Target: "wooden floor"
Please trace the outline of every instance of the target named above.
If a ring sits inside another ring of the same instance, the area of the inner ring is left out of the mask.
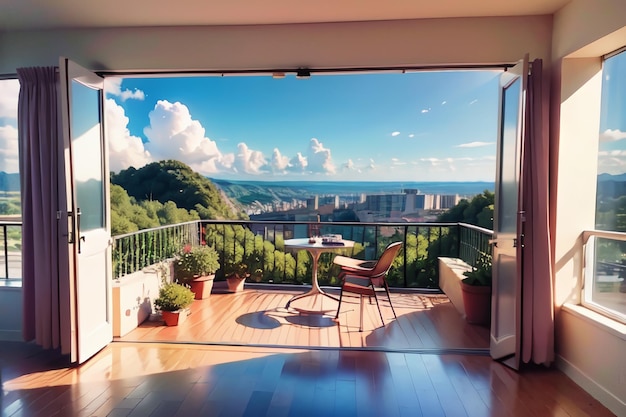
[[[293,302],[290,309],[285,308],[288,300],[303,291],[279,291],[260,288],[252,289],[248,288],[241,293],[226,293],[219,288],[220,283],[216,283],[217,287],[209,299],[194,301],[190,314],[184,324],[174,327],[165,327],[161,321],[147,322],[118,340],[123,341],[179,342],[280,347],[309,347],[360,348],[394,350],[476,350],[485,352],[489,345],[489,329],[485,327],[468,324],[459,314],[446,296],[441,294],[429,295],[414,293],[392,293],[392,302],[399,318],[395,319],[391,309],[383,294],[381,305],[385,326],[383,326],[375,304],[365,303],[363,332],[359,332],[360,307],[357,297],[345,297],[338,320],[334,320],[338,302],[323,296],[304,298]],[[326,311],[326,315],[301,313],[302,310],[319,312]]]
[[[532,417],[604,417],[613,415],[563,374],[553,369],[534,368],[518,373],[482,355],[436,354],[347,350],[343,349],[315,350],[120,342],[111,344],[82,366],[69,368],[60,360],[38,352],[32,345],[5,342],[0,344],[3,383],[1,401],[2,416],[55,417],[96,416],[148,416],[152,417],[197,416],[305,417],[309,416],[438,417],[505,417],[509,416]]]
[[[367,417],[488,417],[610,417],[610,412],[559,371],[542,367],[528,367],[517,373],[487,356],[488,329],[466,324],[445,297],[414,294],[394,294],[392,300],[399,316],[396,321],[387,304],[383,308],[386,326],[382,327],[374,305],[366,305],[364,332],[358,332],[358,303],[346,304],[336,323],[328,316],[302,314],[283,308],[294,292],[251,289],[239,294],[219,294],[219,289],[207,300],[195,302],[187,322],[177,327],[165,327],[159,322],[150,322],[110,344],[83,365],[70,368],[66,358],[43,351],[33,344],[0,342],[2,393],[0,404],[3,417],[143,416],[148,417],[196,416],[251,417]],[[324,300],[322,305],[309,305],[314,299],[293,303],[298,308],[333,308],[332,301]]]

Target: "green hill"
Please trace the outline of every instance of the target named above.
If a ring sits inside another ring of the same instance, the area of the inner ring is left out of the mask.
[[[149,164],[139,169],[131,167],[116,174],[111,173],[111,183],[118,185],[125,189],[129,196],[133,197],[137,202],[148,201],[157,201],[164,203],[171,201],[179,208],[197,211],[201,219],[233,219],[242,218],[234,207],[211,181],[194,171],[184,163],[174,160],[165,160]]]

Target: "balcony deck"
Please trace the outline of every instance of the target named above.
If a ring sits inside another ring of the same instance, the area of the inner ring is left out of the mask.
[[[175,327],[167,327],[158,321],[149,321],[117,340],[140,342],[176,342],[274,347],[339,348],[361,348],[383,350],[439,351],[462,350],[474,353],[486,353],[489,346],[489,332],[487,328],[466,323],[445,295],[392,291],[392,300],[398,319],[394,318],[385,296],[379,297],[386,325],[382,326],[376,305],[365,302],[363,332],[359,332],[360,309],[358,298],[345,295],[338,320],[334,320],[338,302],[323,296],[309,297],[295,301],[291,306],[300,310],[327,311],[326,315],[300,313],[291,308],[287,310],[285,306],[291,297],[301,293],[304,289],[271,289],[263,285],[249,286],[241,293],[227,293],[222,282],[216,282],[212,296],[205,300],[195,300],[191,308],[191,313],[183,324]],[[331,294],[338,295],[337,290],[330,289]]]
[[[253,417],[292,417],[311,416],[364,417],[368,416],[533,417],[563,416],[578,417],[615,417],[612,413],[558,370],[529,366],[522,372],[516,372],[473,350],[446,350],[454,346],[481,346],[483,331],[473,332],[452,317],[455,311],[443,297],[394,294],[394,302],[398,305],[399,319],[382,328],[371,317],[367,319],[364,333],[359,333],[349,311],[347,320],[341,315],[339,325],[324,327],[279,318],[280,330],[261,328],[263,323],[245,322],[245,328],[235,327],[236,318],[255,308],[270,310],[283,305],[291,293],[249,290],[241,294],[213,294],[209,300],[195,303],[193,313],[182,326],[167,328],[153,323],[142,327],[124,339],[141,336],[143,340],[136,342],[118,341],[110,344],[83,365],[69,368],[66,361],[31,344],[0,341],[0,359],[2,386],[0,401],[1,415],[15,417],[143,416],[158,417],[196,416]],[[199,335],[206,341],[212,338],[270,345],[320,345],[339,344],[371,347],[383,344],[387,349],[299,348],[213,345],[193,343],[150,343],[150,339],[184,340]],[[218,311],[230,311],[230,318],[217,323],[209,319]],[[401,349],[410,342],[411,351]]]

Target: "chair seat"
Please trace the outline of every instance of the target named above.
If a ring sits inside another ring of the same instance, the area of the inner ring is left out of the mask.
[[[333,263],[339,265],[343,270],[348,269],[352,271],[359,272],[369,272],[373,269],[377,262],[378,261],[366,261],[352,258],[340,255],[333,257]]]

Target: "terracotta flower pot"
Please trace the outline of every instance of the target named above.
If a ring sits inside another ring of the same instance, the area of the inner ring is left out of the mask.
[[[189,313],[189,310],[179,310],[175,311],[162,311],[161,313],[166,325],[169,326],[176,326],[183,323],[186,319]]]
[[[461,283],[464,307],[466,316],[466,321],[471,324],[486,325],[490,323],[491,311],[491,286],[476,286],[468,285],[462,282]]]
[[[194,298],[197,300],[205,299],[209,297],[211,293],[213,286],[214,279],[215,275],[201,276],[193,279],[190,283],[191,289],[194,293]]]
[[[227,278],[227,282],[228,288],[230,292],[238,292],[243,291],[246,277],[241,277],[238,275],[232,275]]]

